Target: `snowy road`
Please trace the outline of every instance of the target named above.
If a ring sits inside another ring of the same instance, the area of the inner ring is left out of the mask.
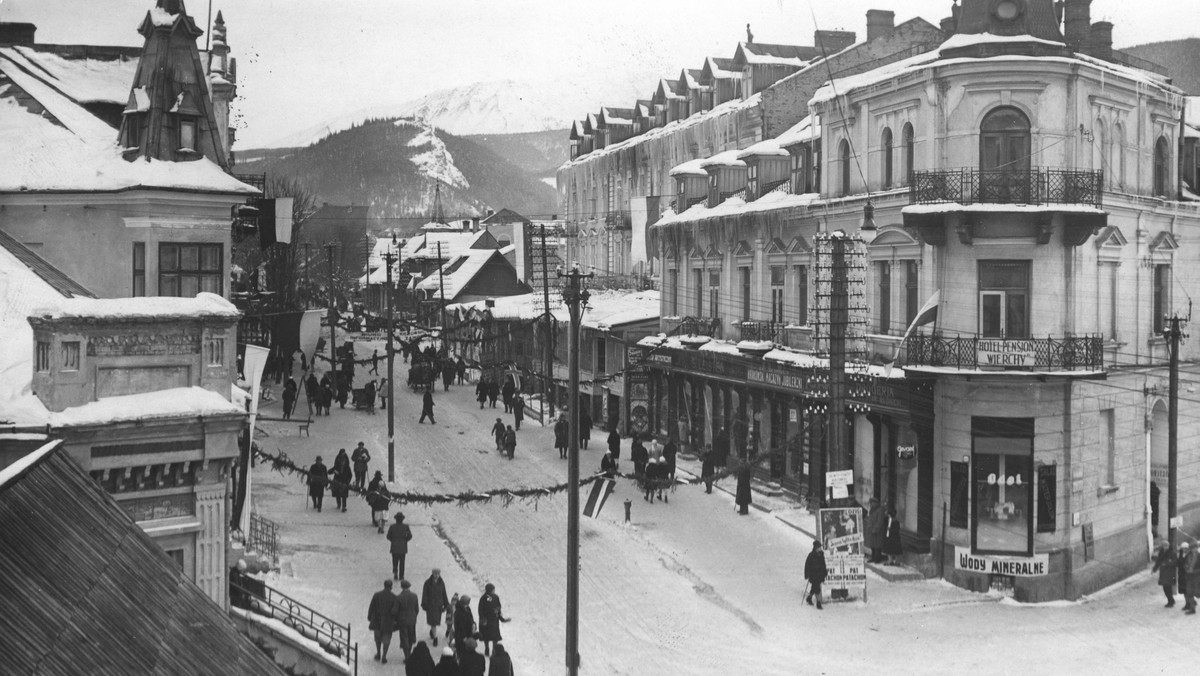
[[[738,516],[728,493],[681,486],[667,503],[646,504],[632,485],[621,483],[598,519],[581,519],[580,642],[583,674],[839,674],[886,668],[890,673],[954,674],[1083,673],[1098,674],[1163,673],[1195,659],[1199,620],[1162,608],[1161,595],[1150,575],[1085,602],[1028,607],[1004,602],[938,582],[888,583],[870,576],[869,603],[829,604],[820,612],[802,604],[800,568],[812,541],[765,511]],[[441,567],[449,591],[470,593],[474,607],[485,583],[494,582],[511,622],[503,626],[507,646],[521,675],[564,674],[566,494],[538,502],[402,509],[414,533],[406,573],[417,589],[432,567]],[[349,512],[308,510],[300,480],[257,468],[255,502],[262,514],[282,524],[283,568],[267,582],[354,627],[362,652],[360,674],[402,673],[398,658],[385,666],[374,662],[365,620],[367,602],[389,571],[388,543],[370,527],[367,505],[352,498]],[[470,385],[436,395],[438,425],[416,424],[420,397],[397,389],[397,484],[400,489],[434,493],[554,484],[565,480],[567,466],[552,447],[552,431],[527,423],[519,434],[515,460],[499,457],[487,432],[497,416],[510,423],[502,408],[479,410]],[[386,416],[337,409],[312,425],[312,437],[298,437],[295,424],[267,423],[264,449],[282,449],[305,465],[320,453],[329,464],[338,449],[364,440],[372,453],[372,471],[386,468]],[[598,431],[580,463],[585,474],[598,466],[604,440]],[[633,523],[623,525],[621,501],[633,499]]]

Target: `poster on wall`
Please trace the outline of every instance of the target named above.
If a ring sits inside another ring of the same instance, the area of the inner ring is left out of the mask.
[[[826,589],[852,591],[861,593],[865,591],[866,583],[866,572],[864,556],[863,523],[861,507],[851,508],[831,508],[819,510],[820,537],[824,548],[828,575],[826,579]]]

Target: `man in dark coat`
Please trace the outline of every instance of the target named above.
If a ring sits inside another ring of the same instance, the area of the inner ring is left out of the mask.
[[[458,384],[461,385],[465,383],[467,365],[462,356],[459,356],[455,363],[455,369],[457,376]]]
[[[1173,590],[1177,575],[1177,557],[1170,544],[1164,541],[1157,546],[1153,558],[1153,564],[1152,573],[1158,572],[1158,583],[1162,588],[1167,599],[1166,608],[1175,606]]]
[[[644,475],[646,471],[647,463],[649,459],[649,455],[639,436],[635,434],[632,441],[630,458],[633,463],[635,475]]]
[[[752,471],[752,466],[747,464],[738,470],[735,500],[740,515],[747,515],[749,506],[752,502],[751,479]]]
[[[495,593],[495,585],[488,582],[485,586],[485,593],[480,599],[478,605],[478,616],[480,637],[484,644],[484,655],[488,656],[491,652],[491,646],[502,640],[500,629],[500,623],[509,621],[503,616],[500,599]]]
[[[514,425],[516,430],[520,430],[520,425],[524,418],[525,403],[523,397],[518,394],[513,400],[512,407],[514,418]]]
[[[374,632],[374,638],[377,651],[375,659],[387,664],[387,653],[390,646],[392,633],[396,630],[397,606],[397,600],[392,591],[392,579],[384,580],[384,588],[373,595],[369,605],[367,618],[370,630]]]
[[[870,502],[870,509],[867,519],[867,526],[865,534],[865,544],[871,551],[870,562],[875,563],[882,563],[884,559],[883,548],[887,520],[886,513],[878,499],[872,498]]]
[[[377,527],[379,533],[383,533],[387,512],[390,506],[390,493],[383,478],[381,470],[376,472],[367,489],[367,500],[372,512],[372,524]]]
[[[505,432],[504,443],[504,450],[507,456],[511,461],[514,458],[517,441],[516,433],[513,427],[510,424]]]
[[[506,413],[512,412],[513,398],[516,388],[511,378],[506,378],[502,389],[504,408]]]
[[[443,613],[450,610],[450,602],[446,590],[445,584],[440,575],[440,569],[434,567],[429,578],[424,582],[421,600],[421,608],[426,612],[426,621],[430,628],[429,635],[434,646],[438,645],[437,631],[441,626]]]
[[[487,394],[491,408],[495,408],[497,399],[499,398],[500,390],[498,383],[494,380],[489,380]]]
[[[453,620],[455,649],[459,656],[461,665],[461,657],[466,651],[465,641],[473,637],[476,630],[475,618],[470,606],[470,595],[464,594],[459,597],[457,606],[453,611]]]
[[[402,579],[405,575],[405,561],[408,549],[408,543],[413,537],[410,527],[404,523],[404,515],[398,511],[394,517],[396,522],[388,529],[387,538],[390,542],[390,549],[392,560],[393,575],[396,580]]]
[[[823,608],[821,600],[821,586],[827,575],[825,557],[819,541],[814,541],[812,550],[806,559],[804,571],[805,578],[810,583],[811,587],[809,592],[805,599],[806,603],[813,606],[813,598],[816,597],[816,608],[819,610]]]
[[[406,661],[411,654],[412,648],[415,642],[415,627],[419,611],[419,599],[411,589],[411,583],[405,579],[401,579],[401,591],[397,598],[397,614],[400,642],[405,655]]]
[[[376,349],[372,351],[371,364],[371,368],[369,371],[370,374],[378,375],[378,365],[379,359],[378,350]]]
[[[333,466],[329,471],[331,478],[331,493],[335,500],[335,506],[343,512],[347,511],[347,500],[352,479],[351,462],[344,449],[340,449]]]
[[[618,461],[612,456],[611,452],[606,452],[601,461],[600,468],[605,477],[611,479],[615,477],[618,470]]]
[[[567,452],[569,444],[569,424],[565,415],[560,415],[554,427],[555,443],[555,448],[560,452],[560,459],[565,459],[567,456]]]
[[[432,394],[429,390],[426,390],[423,396],[422,412],[418,423],[423,423],[427,416],[432,424],[436,424],[434,417],[434,402]]]
[[[476,651],[477,642],[473,637],[469,637],[462,641],[463,647],[459,652],[458,657],[459,668],[458,676],[486,676],[486,658]]]
[[[369,470],[369,462],[371,458],[369,451],[365,447],[364,442],[360,441],[352,453],[351,457],[354,473],[354,486],[360,490],[364,487]]]
[[[514,673],[511,658],[501,643],[496,643],[495,650],[490,662],[488,672],[488,676],[514,676]]]
[[[588,443],[591,437],[593,423],[590,415],[587,410],[580,410],[578,423],[579,425],[579,433],[580,447],[584,449],[588,449]]]
[[[620,455],[621,437],[619,430],[614,425],[611,429],[607,439],[607,443],[609,451],[614,459],[619,459]]]
[[[319,395],[320,388],[318,378],[311,372],[305,381],[305,393],[310,417],[312,417],[318,404],[320,393]]]
[[[1184,595],[1185,603],[1183,610],[1186,614],[1196,614],[1196,594],[1200,587],[1200,553],[1185,540],[1180,546],[1179,566],[1181,577],[1181,589]]]
[[[487,398],[488,386],[487,381],[481,378],[477,384],[475,392],[477,401],[478,401],[480,410],[484,408]]]
[[[441,375],[445,392],[446,390],[447,392],[455,377],[455,367],[453,362],[447,361],[441,365]]]
[[[676,469],[676,462],[678,447],[673,437],[669,437],[662,450],[662,455],[665,465],[664,478],[674,480]]]
[[[712,494],[712,488],[715,471],[714,454],[710,446],[706,446],[702,454],[702,471],[701,476],[706,486],[706,493]]]
[[[282,393],[283,417],[286,420],[291,418],[297,395],[297,387],[295,381],[289,376],[284,385]]]
[[[328,480],[328,470],[321,457],[317,456],[315,462],[310,466],[307,481],[309,489],[309,495],[318,512],[321,512],[322,508],[323,497]]]

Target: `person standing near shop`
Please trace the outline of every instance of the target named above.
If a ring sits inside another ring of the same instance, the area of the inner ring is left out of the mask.
[[[1165,607],[1170,608],[1175,605],[1173,590],[1177,574],[1177,557],[1168,542],[1162,541],[1157,545],[1153,559],[1152,573],[1158,572],[1158,583],[1162,588],[1167,599]]]
[[[1186,541],[1180,545],[1183,554],[1180,558],[1180,566],[1185,576],[1186,586],[1184,593],[1185,604],[1183,610],[1186,614],[1191,615],[1196,613],[1196,594],[1200,587],[1200,553]]]
[[[707,494],[711,494],[715,472],[714,455],[711,446],[706,445],[702,453],[702,465],[701,476],[705,484]]]
[[[823,609],[821,584],[826,580],[827,572],[825,557],[820,541],[814,541],[812,550],[805,560],[804,576],[810,585],[809,593],[805,597],[806,604],[813,605],[814,595],[816,599],[815,605],[818,610]]]
[[[887,520],[887,516],[878,499],[872,498],[870,502],[870,508],[867,519],[867,526],[865,534],[865,544],[871,551],[870,563],[882,563],[884,558],[883,549]]]
[[[619,460],[621,443],[621,436],[617,426],[612,425],[607,440],[608,449],[613,458]]]
[[[394,517],[396,522],[388,529],[387,538],[390,543],[390,549],[392,560],[393,577],[398,581],[405,576],[405,561],[408,549],[408,543],[413,537],[410,527],[404,523],[404,514],[398,511]]]
[[[737,471],[737,483],[735,497],[735,502],[738,507],[738,515],[748,515],[748,510],[749,506],[752,502],[751,477],[753,469],[751,465],[747,462]]]
[[[580,447],[586,450],[591,437],[591,433],[593,424],[592,418],[590,414],[585,408],[579,411],[578,425],[579,423],[579,431]]]
[[[511,413],[513,406],[513,398],[516,388],[511,378],[506,377],[505,380],[502,391],[503,396],[504,410],[507,413]]]
[[[560,415],[554,427],[555,447],[560,452],[560,459],[566,459],[567,453],[569,442],[569,424],[565,415]]]
[[[411,589],[411,584],[406,578],[400,581],[401,591],[397,598],[398,631],[400,636],[400,643],[405,655],[406,663],[410,656],[415,642],[415,626],[419,612],[419,599]]]
[[[897,557],[901,555],[903,551],[900,533],[900,528],[895,509],[896,508],[892,507],[888,509],[884,533],[883,552],[888,558],[888,564],[893,566],[898,565]]]
[[[513,412],[515,429],[519,431],[522,422],[524,418],[525,402],[523,398],[520,394],[517,394],[513,400],[512,406]]]

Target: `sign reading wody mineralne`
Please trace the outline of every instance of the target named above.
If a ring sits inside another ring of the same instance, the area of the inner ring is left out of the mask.
[[[982,367],[1031,367],[1035,365],[1036,355],[1036,347],[1034,341],[1024,340],[981,340],[976,343],[977,363]]]
[[[1040,576],[1048,574],[1048,554],[1036,554],[1030,557],[1014,557],[972,554],[967,548],[955,547],[955,569],[971,572],[1024,577]]]

